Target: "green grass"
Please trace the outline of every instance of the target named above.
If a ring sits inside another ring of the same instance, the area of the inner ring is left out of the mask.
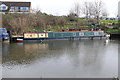
[[[75,29],[86,28],[87,29],[88,28],[89,29],[93,27],[94,27],[96,26],[76,26],[73,24],[74,25],[66,24],[68,25],[60,26],[61,25],[53,26],[49,26],[44,28],[36,27],[35,26],[36,32],[38,32],[51,31],[60,31],[64,30],[67,31],[69,29]],[[109,33],[116,33],[120,32],[120,29],[108,29],[104,32]],[[107,23],[118,23],[118,21],[116,20],[100,20],[100,22],[102,22],[106,24]],[[88,21],[85,19],[79,19],[84,22],[84,21]],[[35,32],[34,30],[30,30],[29,32]],[[97,28],[97,26],[95,27]],[[98,28],[99,28],[99,27],[98,26]]]
[[[105,32],[109,34],[114,33],[119,33],[120,31],[120,29],[109,29],[106,31]]]
[[[62,26],[50,26],[44,29],[47,31],[50,31],[48,30],[53,31],[60,31],[65,30],[72,29],[76,28],[74,29],[84,28],[82,27],[86,28],[90,28],[92,26],[75,26],[69,25],[66,25]]]
[[[67,25],[61,26],[57,25],[59,26],[49,26],[44,28],[36,27],[35,30],[30,30],[27,32],[38,32],[51,31],[60,31],[65,30],[66,31],[70,29],[74,29],[87,28],[91,28],[93,26],[81,26]]]
[[[107,23],[118,23],[118,20],[100,20],[100,22]],[[90,20],[88,19],[80,19],[78,20],[85,21]],[[93,20],[95,20],[94,18]],[[92,19],[91,18],[91,20],[92,20]]]
[[[118,20],[100,20],[100,22],[107,23],[118,23]]]

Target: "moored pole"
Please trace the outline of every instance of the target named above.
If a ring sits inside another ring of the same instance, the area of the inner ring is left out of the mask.
[[[9,41],[12,42],[12,36],[11,31],[7,31],[7,32],[9,35]]]

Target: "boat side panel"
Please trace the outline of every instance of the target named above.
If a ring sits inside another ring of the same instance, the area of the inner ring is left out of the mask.
[[[35,34],[34,33],[29,34],[29,37],[26,37],[26,36],[24,37],[25,39],[33,39],[34,40],[36,39],[36,40],[44,40],[44,39],[65,39],[68,38],[69,40],[70,38],[90,38],[90,37],[103,37],[104,36],[104,32],[103,31],[87,31],[87,32],[48,32],[48,33],[35,33]],[[32,37],[30,35],[33,35]],[[25,34],[26,35],[27,33]],[[34,35],[33,34],[34,34]],[[35,34],[36,34],[36,35]]]

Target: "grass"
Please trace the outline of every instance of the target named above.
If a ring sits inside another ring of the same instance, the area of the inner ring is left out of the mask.
[[[71,29],[75,29],[86,28],[87,29],[88,28],[89,29],[93,27],[93,26],[76,26],[73,24],[74,25],[66,24],[68,25],[60,26],[61,25],[53,26],[49,26],[44,28],[36,27],[35,30],[28,31],[31,32],[38,32],[51,31],[59,31]],[[108,23],[118,23],[118,20],[100,20],[101,24],[103,23],[107,24]],[[104,32],[111,34],[109,33],[116,33],[120,32],[120,29],[108,29]],[[88,21],[85,19],[79,19],[84,22],[84,21]],[[96,26],[94,26],[94,27],[95,27]],[[97,26],[96,27],[97,29]]]
[[[107,23],[118,23],[118,20],[100,20],[100,22]]]
[[[82,27],[86,28],[90,28],[92,26],[75,26],[69,25],[66,25],[62,26],[50,26],[44,29],[47,31],[50,31],[48,30],[53,31],[59,31],[71,29],[75,29],[84,28]]]
[[[118,20],[100,20],[100,22],[109,23],[118,23]],[[78,20],[85,21],[90,20],[88,19],[80,19]]]
[[[59,26],[49,26],[44,28],[36,27],[35,28],[35,29],[27,31],[28,32],[38,32],[51,31],[59,31],[66,30],[66,31],[70,29],[74,29],[87,28],[85,29],[90,28],[92,28],[92,26],[82,26],[68,25],[61,26],[57,25]]]
[[[120,31],[120,29],[109,29],[106,31],[105,32],[109,34],[114,33],[119,33]]]

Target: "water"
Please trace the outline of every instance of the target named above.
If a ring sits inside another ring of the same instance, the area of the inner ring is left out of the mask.
[[[8,44],[10,43],[3,43],[2,48],[3,54],[3,69],[2,67],[3,72],[2,77],[5,78],[109,78],[118,77],[118,42],[116,41],[110,41],[106,43],[105,40],[81,40],[79,41],[51,41],[40,43],[14,43]]]

